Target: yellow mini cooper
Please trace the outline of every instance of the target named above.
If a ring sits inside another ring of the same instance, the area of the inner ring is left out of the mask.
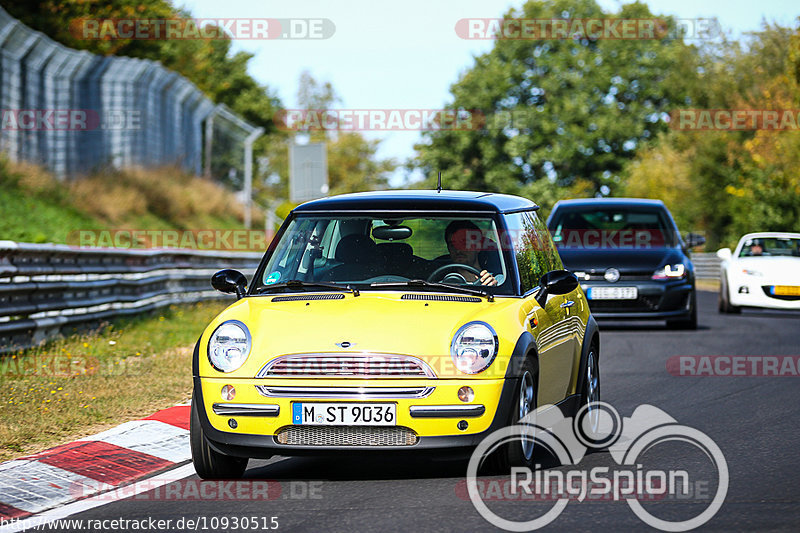
[[[201,478],[233,478],[243,475],[249,458],[358,451],[443,451],[451,455],[474,447],[491,432],[515,423],[538,406],[554,403],[571,416],[581,407],[599,400],[599,332],[576,276],[565,270],[535,203],[520,197],[464,191],[387,191],[344,195],[308,202],[294,209],[272,241],[251,282],[236,270],[222,270],[212,277],[212,286],[239,298],[208,325],[194,349],[191,445],[194,467]],[[501,465],[533,466],[533,440],[524,438],[495,452]]]

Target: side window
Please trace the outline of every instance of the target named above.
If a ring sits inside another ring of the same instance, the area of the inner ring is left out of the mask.
[[[559,255],[556,247],[551,237],[544,221],[534,212],[523,213],[532,220],[532,224],[538,237],[538,241],[541,245],[541,249],[545,256],[545,260],[547,265],[547,272],[554,270],[559,270],[563,269],[563,264]]]
[[[542,275],[552,270],[562,269],[563,266],[554,244],[543,221],[533,211],[505,215],[508,228],[508,238],[502,240],[512,246],[519,270],[522,294],[537,286]]]

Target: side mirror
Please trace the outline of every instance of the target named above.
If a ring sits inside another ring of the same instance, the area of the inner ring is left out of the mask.
[[[692,233],[688,233],[684,239],[688,247],[691,248],[705,244],[706,240],[704,236],[698,234]]]
[[[236,294],[238,298],[242,298],[245,294],[247,286],[247,279],[241,272],[231,269],[226,269],[216,272],[211,279],[211,284],[214,289],[223,293],[230,294]]]
[[[547,300],[548,295],[560,295],[567,294],[575,290],[579,285],[578,279],[573,273],[566,270],[555,270],[547,273],[540,278],[539,286],[540,290],[536,297],[537,302],[544,307]]]
[[[730,248],[721,248],[723,249],[719,249],[716,253],[717,257],[724,261],[726,260],[730,260],[732,257],[732,252]]]

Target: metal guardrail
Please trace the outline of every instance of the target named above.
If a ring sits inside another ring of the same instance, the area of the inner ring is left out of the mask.
[[[259,252],[228,252],[173,249],[151,249],[77,248],[64,245],[20,243],[0,240],[0,353],[31,347],[47,339],[76,332],[79,328],[90,328],[112,318],[144,312],[177,303],[187,303],[227,297],[210,288],[210,276],[220,268],[236,268],[251,276],[261,257]]]
[[[697,279],[719,279],[721,260],[717,257],[715,253],[693,253],[691,258],[695,268],[695,275]]]

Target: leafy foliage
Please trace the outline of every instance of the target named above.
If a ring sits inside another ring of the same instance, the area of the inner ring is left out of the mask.
[[[476,64],[451,87],[453,109],[476,110],[493,117],[509,113],[523,119],[468,131],[439,130],[428,134],[425,143],[419,145],[419,165],[429,177],[441,169],[448,187],[523,193],[526,185],[548,178],[556,185],[571,185],[577,180],[587,180],[598,191],[603,184],[613,185],[613,180],[639,147],[665,129],[664,114],[685,92],[686,72],[690,72],[696,57],[691,48],[674,39],[497,40],[492,51],[474,59]],[[547,19],[568,18],[607,18],[654,19],[646,5],[638,3],[623,5],[619,13],[605,14],[593,0],[527,1],[520,12],[510,11],[505,18]]]

